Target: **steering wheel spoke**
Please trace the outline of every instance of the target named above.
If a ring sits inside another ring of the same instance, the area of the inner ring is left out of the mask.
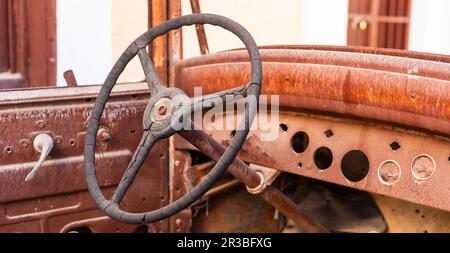
[[[120,203],[134,180],[152,147],[157,140],[158,139],[154,138],[148,130],[145,130],[141,140],[138,147],[135,152],[116,190],[113,195],[112,200],[113,203],[120,204]]]
[[[164,86],[156,70],[150,57],[145,48],[142,48],[138,50],[138,54],[146,79],[148,86],[152,94],[152,95],[158,93],[158,90],[165,87]]]
[[[225,104],[226,103],[230,103],[246,97],[247,89],[249,84],[245,84],[240,86],[225,90],[201,96],[190,98],[190,109],[189,107],[191,113],[203,110],[212,108],[219,103]]]

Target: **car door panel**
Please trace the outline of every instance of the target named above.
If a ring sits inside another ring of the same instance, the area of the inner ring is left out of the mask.
[[[0,231],[51,232],[66,232],[75,227],[94,232],[109,231],[133,231],[138,227],[114,222],[98,211],[87,190],[84,172],[84,141],[88,118],[100,86],[88,86],[84,87],[22,90],[0,92]],[[149,93],[145,84],[118,85],[105,109],[98,134],[98,141],[96,151],[97,177],[106,196],[110,196],[119,182],[139,142],[142,131],[142,115],[147,104]],[[159,208],[164,205],[167,199],[167,141],[161,141],[152,150],[139,174],[122,204],[124,209],[133,212],[141,212]],[[50,155],[31,181],[26,182],[25,178],[38,160],[40,155],[33,147],[34,138],[43,132],[51,136],[55,143]],[[151,226],[150,230],[156,232],[166,231],[168,222],[164,221]]]

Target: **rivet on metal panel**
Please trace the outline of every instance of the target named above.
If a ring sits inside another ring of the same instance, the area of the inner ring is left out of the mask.
[[[24,148],[28,147],[30,145],[30,141],[26,139],[21,139],[20,141],[20,145]]]
[[[9,146],[8,145],[5,149],[5,152],[8,154],[12,154],[14,150],[13,147]]]
[[[36,121],[35,125],[39,128],[45,128],[45,121],[43,120],[39,120],[37,121]]]
[[[54,139],[55,143],[59,144],[62,143],[62,136],[55,136]]]
[[[176,230],[177,232],[181,231],[181,227],[180,227],[182,222],[181,219],[177,218],[175,222],[176,226]]]
[[[78,146],[77,145],[77,143],[75,139],[70,139],[70,141],[69,141],[71,146],[74,147]]]

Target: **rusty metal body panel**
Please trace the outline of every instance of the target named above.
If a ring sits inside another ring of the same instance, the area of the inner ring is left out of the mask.
[[[392,197],[440,209],[450,211],[449,187],[450,145],[450,57],[401,51],[330,47],[271,47],[261,50],[264,72],[263,93],[280,95],[280,122],[286,125],[287,131],[279,127],[280,137],[272,142],[260,142],[258,130],[251,132],[239,156],[245,161],[291,173]],[[244,51],[236,50],[181,61],[175,68],[175,83],[191,96],[194,86],[202,86],[204,94],[232,87],[245,81],[249,72]],[[366,156],[369,165],[365,175],[360,180],[352,181],[347,176],[343,164],[344,157],[352,150],[361,151]],[[294,152],[292,146],[292,135],[302,131],[309,135],[309,144],[303,153]],[[331,164],[325,169],[319,169],[315,160],[315,153],[322,147],[328,148],[332,155]],[[230,131],[210,131],[211,136],[226,146],[230,138]],[[176,137],[174,146],[178,149],[194,149]],[[385,164],[398,165],[391,174],[384,172]],[[417,178],[417,167],[424,166],[426,177]],[[424,157],[433,161],[429,164],[416,162]]]
[[[434,56],[427,60],[427,54],[417,54],[405,53],[404,58],[399,51],[396,56],[391,50],[381,55],[382,50],[374,50],[374,53],[357,52],[356,48],[349,52],[333,48],[327,50],[323,47],[308,49],[281,47],[281,49],[270,48],[261,50],[264,67],[263,93],[280,95],[280,105],[289,108],[319,111],[323,113],[343,115],[378,121],[388,122],[450,136],[450,63],[450,57]],[[245,82],[248,73],[247,55],[243,50],[224,52],[202,57],[185,60],[176,65],[175,83],[192,96],[194,85],[201,85],[205,94],[216,91],[226,89]]]
[[[93,232],[135,232],[139,227],[113,221],[98,211],[87,190],[83,167],[83,148],[87,121],[100,86],[87,86],[84,87],[26,90],[0,92],[0,191],[0,231],[31,232],[65,232],[80,228],[87,228]],[[118,183],[132,155],[133,149],[138,145],[143,113],[149,96],[146,84],[129,84],[118,86],[106,108],[101,127],[109,134],[98,145],[98,175],[103,191],[109,195]],[[168,171],[168,141],[158,143],[144,164],[144,168],[124,201],[124,209],[136,212],[158,208],[166,204],[168,197],[167,175]],[[33,146],[33,138],[40,133],[47,133],[54,139],[55,145],[48,160],[44,162],[43,167],[31,181],[25,183],[25,177],[39,157]],[[150,225],[147,230],[157,232],[168,231],[168,221]]]

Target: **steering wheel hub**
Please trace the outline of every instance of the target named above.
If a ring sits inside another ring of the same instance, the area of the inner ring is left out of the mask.
[[[164,97],[157,101],[152,108],[150,118],[151,118],[153,122],[160,121],[162,121],[168,118],[172,115],[172,101],[170,98]]]

